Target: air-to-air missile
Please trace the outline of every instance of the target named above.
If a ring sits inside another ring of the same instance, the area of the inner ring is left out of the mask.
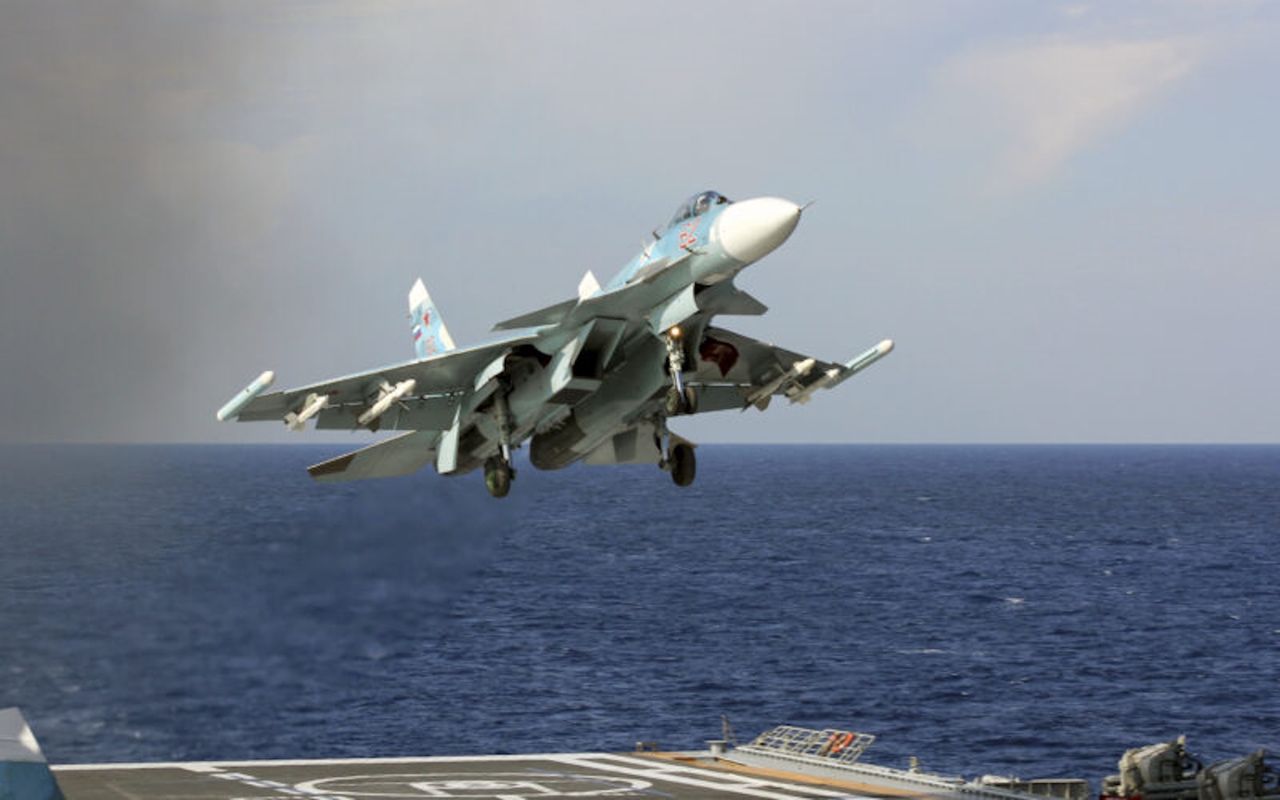
[[[372,405],[357,418],[357,423],[362,426],[367,425],[382,415],[399,399],[413,390],[416,385],[416,380],[411,378],[403,381],[392,387],[385,383],[377,401]]]
[[[761,386],[750,394],[746,399],[747,405],[754,405],[762,411],[766,408],[773,393],[779,389],[784,383],[804,376],[812,369],[816,362],[815,358],[807,358],[794,363],[791,368],[773,380]]]
[[[793,395],[788,395],[791,403],[806,403],[814,392],[820,389],[834,387],[871,365],[892,351],[894,344],[892,340],[887,339],[847,362],[843,366],[828,370],[824,376],[805,387]]]
[[[266,389],[271,386],[274,381],[275,376],[273,371],[268,370],[263,372],[252,382],[230,400],[216,412],[216,420],[223,421],[236,417],[244,407]]]
[[[328,395],[323,395],[311,392],[307,397],[299,411],[286,414],[284,421],[287,427],[293,431],[301,431],[305,426],[306,421],[317,414],[327,406],[329,399]]]

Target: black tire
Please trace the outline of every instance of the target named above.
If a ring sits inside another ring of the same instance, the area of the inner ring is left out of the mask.
[[[510,490],[512,478],[512,472],[511,467],[498,459],[493,459],[485,464],[485,484],[488,491],[494,498],[501,498],[507,496]]]
[[[676,443],[671,448],[669,459],[672,480],[677,486],[686,487],[692,484],[696,476],[696,456],[693,446],[683,443]]]
[[[696,414],[698,406],[698,392],[693,386],[687,385],[684,388],[684,404],[683,412],[686,414]]]

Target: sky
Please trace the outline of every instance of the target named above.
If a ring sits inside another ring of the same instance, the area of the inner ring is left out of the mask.
[[[772,308],[764,318],[721,318],[727,327],[823,358],[843,361],[888,336],[898,343],[893,356],[806,406],[700,416],[672,426],[697,442],[1037,443],[1280,442],[1280,157],[1280,4],[1229,0],[1148,2],[642,2],[160,2],[0,0],[0,441],[145,442],[337,441],[365,445],[368,434],[290,434],[274,424],[217,424],[213,411],[263,369],[274,369],[281,389],[411,358],[406,292],[421,275],[460,345],[482,341],[493,322],[573,296],[587,268],[604,280],[620,268],[687,195],[711,187],[737,199],[768,194],[814,202],[789,243],[741,275],[739,284]]]

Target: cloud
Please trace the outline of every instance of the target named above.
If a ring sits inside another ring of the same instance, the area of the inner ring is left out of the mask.
[[[1202,61],[1204,49],[1198,41],[1184,38],[1093,42],[1054,39],[974,50],[944,65],[940,81],[943,91],[960,102],[966,118],[983,129],[982,135],[1001,142],[995,183],[1014,188],[1045,181],[1058,171],[1072,156],[1121,129],[1164,96]]]

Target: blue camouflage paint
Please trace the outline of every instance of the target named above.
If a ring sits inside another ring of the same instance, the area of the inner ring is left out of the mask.
[[[418,358],[425,358],[453,349],[443,339],[441,334],[442,322],[441,317],[433,302],[428,301],[415,306],[412,312],[414,322],[413,331],[413,338],[414,350]]]
[[[710,242],[710,231],[715,221],[732,202],[726,199],[724,203],[712,206],[702,213],[683,217],[697,198],[709,192],[700,192],[682,204],[670,222],[659,233],[658,238],[648,245],[605,285],[604,291],[613,291],[648,275],[646,268],[664,260],[673,261],[689,252],[693,254],[695,274],[710,274],[738,264]]]

